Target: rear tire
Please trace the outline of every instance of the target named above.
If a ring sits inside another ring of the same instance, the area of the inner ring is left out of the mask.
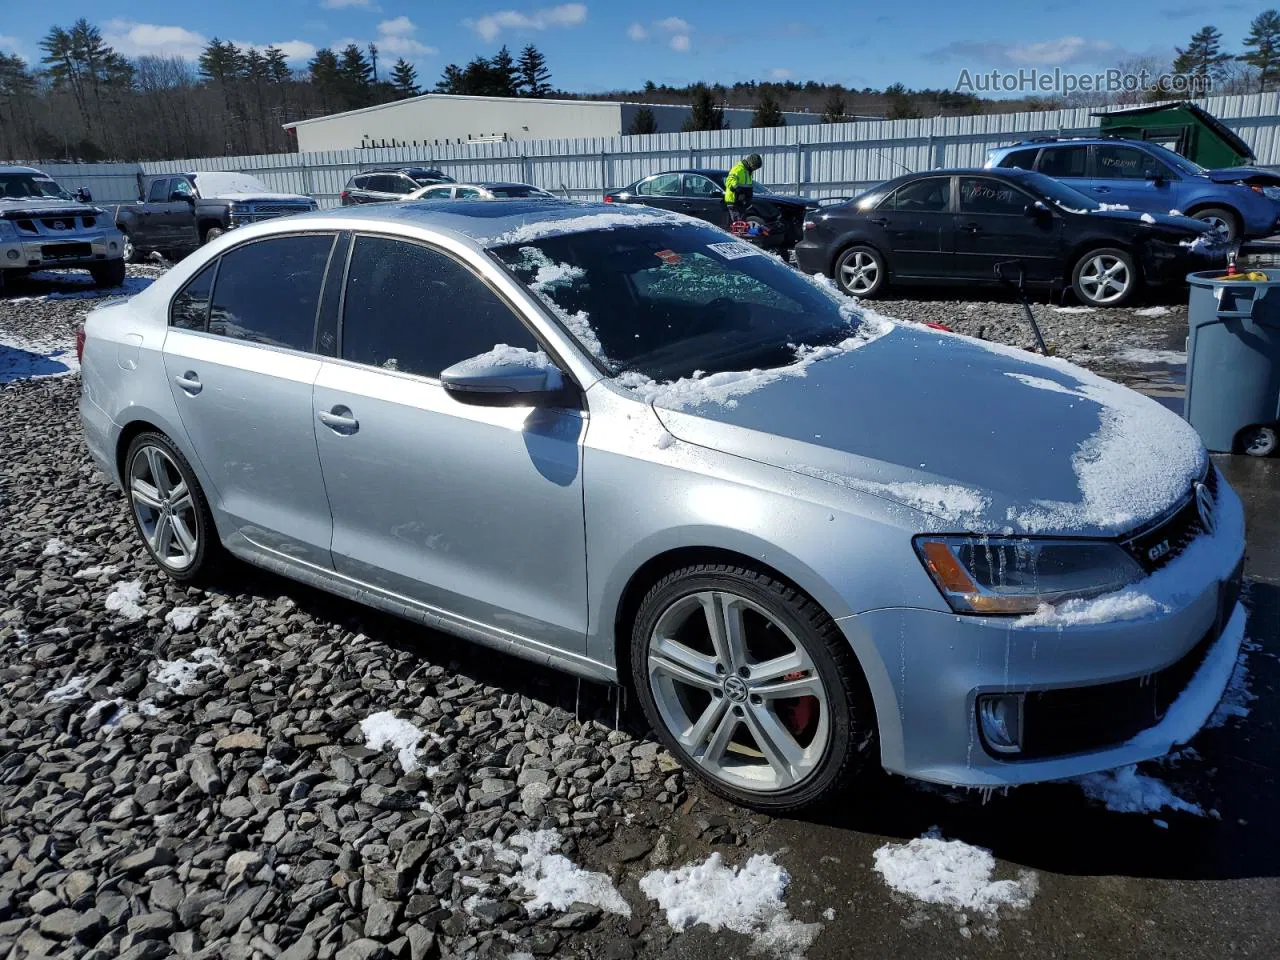
[[[1273,456],[1280,447],[1280,436],[1276,428],[1268,426],[1260,426],[1247,429],[1241,433],[1239,440],[1239,448],[1246,454],[1253,457],[1263,458]]]
[[[1072,285],[1077,298],[1084,304],[1091,307],[1120,307],[1132,299],[1140,286],[1139,275],[1132,256],[1125,251],[1117,248],[1097,248],[1087,252],[1079,258],[1072,271]]]
[[[836,282],[842,291],[852,296],[867,299],[873,299],[881,295],[888,283],[888,269],[883,257],[875,248],[864,245],[856,245],[842,252],[836,261],[834,272]]]
[[[870,695],[845,637],[824,610],[795,588],[757,570],[728,564],[704,564],[679,569],[655,583],[642,601],[632,627],[631,676],[646,717],[663,744],[711,791],[739,805],[771,813],[787,813],[815,806],[840,794],[859,773],[874,765],[875,721]],[[719,624],[719,643],[714,637],[712,622]]]
[[[159,432],[147,431],[132,439],[125,456],[122,479],[133,525],[145,550],[165,574],[181,583],[206,583],[216,575],[224,557],[207,499],[188,461],[170,440]]]
[[[1233,211],[1223,208],[1210,207],[1194,212],[1191,217],[1211,225],[1217,230],[1226,235],[1226,239],[1233,241],[1240,239],[1242,228],[1240,219]]]
[[[125,262],[123,258],[96,265],[89,269],[95,286],[100,288],[109,287],[119,287],[124,284],[126,277],[126,267]]]

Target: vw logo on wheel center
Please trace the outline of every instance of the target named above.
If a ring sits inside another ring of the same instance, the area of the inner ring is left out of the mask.
[[[741,678],[734,676],[730,676],[724,681],[723,686],[725,695],[731,700],[735,702],[745,702],[748,692],[746,684]]]

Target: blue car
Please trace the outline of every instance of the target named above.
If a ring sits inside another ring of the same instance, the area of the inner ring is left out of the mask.
[[[984,166],[1034,170],[1059,180],[1103,204],[1109,204],[1151,214],[1178,212],[1210,224],[1233,241],[1271,236],[1280,231],[1280,175],[1258,168],[1240,167],[1209,170],[1156,143],[1113,138],[1040,138],[990,150]]]

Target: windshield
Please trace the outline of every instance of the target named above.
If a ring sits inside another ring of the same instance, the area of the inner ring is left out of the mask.
[[[1157,143],[1148,142],[1147,146],[1155,152],[1159,157],[1182,173],[1195,176],[1205,173],[1206,168]]]
[[[1028,173],[1016,180],[1040,198],[1049,201],[1070,212],[1085,212],[1096,211],[1100,209],[1099,203],[1086,195],[1054,179],[1039,173]]]
[[[38,173],[0,173],[0,199],[13,200],[52,198],[66,200],[75,199],[50,178]]]
[[[722,372],[774,367],[794,362],[800,345],[815,347],[839,343],[853,333],[860,318],[850,304],[825,291],[773,257],[709,227],[661,224],[559,235],[494,249],[490,252],[545,302],[579,343],[614,375],[633,371],[658,382]]]

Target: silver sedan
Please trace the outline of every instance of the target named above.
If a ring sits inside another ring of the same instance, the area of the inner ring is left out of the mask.
[[[1158,756],[1192,737],[1212,711],[1235,665],[1245,614],[1237,602],[1244,537],[1242,506],[1185,423],[1153,402],[1063,362],[885,319],[705,223],[647,208],[500,199],[483,204],[375,206],[328,211],[247,227],[202,248],[132,300],[99,308],[85,324],[81,412],[88,445],[102,471],[125,491],[141,545],[171,578],[206,579],[227,555],[492,647],[634,690],[659,738],[714,791],[760,810],[795,810],[831,795],[871,766],[932,781],[986,788],[1065,777]]]

